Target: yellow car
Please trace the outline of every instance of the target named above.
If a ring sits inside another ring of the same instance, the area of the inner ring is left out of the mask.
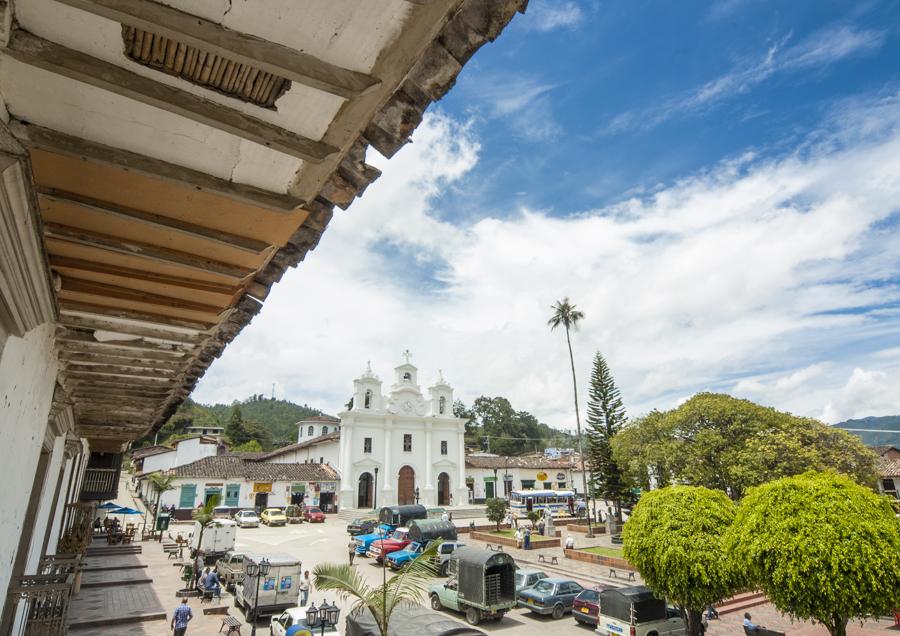
[[[260,521],[264,524],[271,526],[275,526],[279,525],[283,526],[287,524],[287,519],[283,511],[277,508],[269,508],[264,510],[260,516]]]

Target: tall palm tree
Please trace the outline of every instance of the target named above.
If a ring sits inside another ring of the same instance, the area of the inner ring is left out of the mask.
[[[376,620],[381,636],[387,636],[392,613],[400,605],[420,605],[428,584],[438,574],[434,562],[437,556],[440,541],[435,541],[400,573],[389,580],[385,580],[381,586],[374,587],[367,584],[363,576],[357,570],[346,564],[320,564],[314,568],[314,587],[320,591],[334,590],[340,599],[356,598],[353,608],[354,614],[368,609]]]
[[[593,537],[593,531],[591,525],[590,511],[587,505],[589,492],[588,493],[584,456],[578,401],[577,385],[573,354],[570,335],[570,331],[577,330],[578,324],[584,317],[584,313],[578,310],[567,296],[552,306],[553,314],[548,321],[548,326],[553,330],[561,326],[565,329],[572,374],[578,446],[585,497],[585,507],[587,523],[587,537]]]

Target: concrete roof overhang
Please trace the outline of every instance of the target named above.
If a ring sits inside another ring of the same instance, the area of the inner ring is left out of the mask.
[[[30,153],[32,199],[40,209],[44,248],[56,291],[58,355],[62,364],[60,382],[75,412],[78,430],[97,448],[115,449],[163,424],[194,387],[204,371],[259,310],[272,285],[315,248],[336,206],[346,209],[380,173],[364,161],[369,145],[389,158],[407,142],[429,104],[449,91],[462,67],[480,46],[494,39],[528,0],[307,0],[300,11],[291,0],[12,0],[0,7],[0,86],[8,128]]]

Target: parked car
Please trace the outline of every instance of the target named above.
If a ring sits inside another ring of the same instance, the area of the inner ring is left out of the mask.
[[[385,557],[384,563],[393,570],[399,570],[414,559],[424,551],[424,546],[416,542],[412,542],[404,549],[389,553]]]
[[[234,520],[240,528],[251,527],[258,527],[260,520],[256,512],[252,510],[244,510],[237,512],[234,516]]]
[[[600,611],[600,589],[585,589],[574,598],[573,605],[573,618],[579,623],[595,626],[598,624],[598,618]]]
[[[304,509],[304,520],[311,523],[322,523],[326,521],[325,515],[320,508],[316,507],[309,506]]]
[[[477,625],[485,616],[500,621],[505,613],[516,606],[516,595],[514,581],[515,563],[512,557],[506,553],[481,550],[470,547],[464,547],[454,551],[450,559],[450,578],[445,582],[432,585],[429,594],[432,609],[438,610],[446,608],[465,613],[467,622],[472,625]]]
[[[382,563],[384,556],[393,552],[403,549],[411,543],[409,528],[398,528],[389,536],[374,540],[370,544],[366,554],[367,556],[376,559],[377,563]]]
[[[265,524],[271,526],[283,526],[287,524],[287,519],[282,510],[277,508],[266,508],[260,516],[260,521]]]
[[[518,593],[525,589],[532,587],[540,580],[548,578],[548,576],[545,572],[538,570],[521,568],[516,571],[515,580],[516,592]]]
[[[232,515],[231,514],[231,508],[228,506],[217,506],[213,508],[212,515],[213,519],[230,519]]]
[[[375,528],[375,529],[372,533],[353,536],[353,539],[357,544],[356,552],[358,555],[365,556],[371,543],[388,535],[393,531],[393,526],[382,524]]]
[[[518,605],[535,613],[543,615],[551,615],[555,619],[559,619],[567,612],[572,610],[575,597],[585,589],[578,583],[569,579],[559,578],[544,578],[531,587],[523,590],[519,593]]]
[[[309,629],[306,617],[307,607],[294,607],[286,610],[280,615],[271,616],[270,631],[271,636],[286,636],[287,630],[294,625],[300,625],[304,630],[308,630],[314,633],[319,633],[322,629],[318,626],[313,629]],[[334,626],[325,629],[326,632],[336,632],[337,628]]]
[[[664,600],[656,597],[650,589],[644,586],[635,586],[627,588],[610,589],[599,592],[600,611],[595,632],[602,636],[650,636],[681,636],[687,633],[685,623],[676,609],[668,606]]]
[[[449,569],[449,562],[456,550],[457,549],[465,546],[465,544],[454,541],[445,541],[439,546],[437,560],[437,565],[439,576],[447,576]]]
[[[233,592],[236,584],[241,583],[244,575],[243,566],[244,554],[229,551],[216,562],[216,566],[219,578],[221,582],[228,592]]]
[[[347,531],[352,537],[360,534],[367,534],[373,532],[378,524],[377,518],[372,517],[370,518],[358,518],[351,521],[347,527]]]
[[[291,524],[300,524],[303,520],[303,507],[296,505],[289,505],[284,508],[284,513],[287,519],[287,522]]]

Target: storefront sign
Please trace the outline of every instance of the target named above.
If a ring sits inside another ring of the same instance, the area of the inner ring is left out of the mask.
[[[537,473],[536,478],[539,481],[547,481],[548,477],[547,473],[546,473],[542,471],[542,472]]]
[[[321,482],[321,492],[332,492],[330,493],[336,492],[336,482]]]
[[[561,472],[558,472],[556,476],[557,481],[565,481],[566,477],[565,473]]]
[[[272,493],[272,482],[254,482],[253,487],[253,493]]]

